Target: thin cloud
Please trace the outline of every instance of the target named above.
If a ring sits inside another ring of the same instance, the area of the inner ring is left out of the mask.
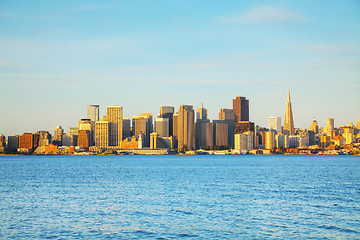
[[[309,19],[305,17],[300,14],[283,8],[267,6],[260,6],[251,9],[247,12],[243,14],[227,17],[219,17],[220,21],[227,23],[253,24],[279,23],[299,21],[308,21]]]

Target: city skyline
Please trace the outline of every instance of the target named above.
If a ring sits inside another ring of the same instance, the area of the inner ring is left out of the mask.
[[[290,88],[295,128],[308,128],[315,116],[320,127],[325,127],[327,118],[335,118],[335,126],[354,124],[359,119],[360,97],[360,4],[356,0],[343,2],[257,1],[246,2],[230,1],[196,1],[153,1],[150,5],[147,1],[52,2],[1,1],[0,21],[2,28],[0,36],[0,81],[1,85],[0,104],[0,134],[8,135],[52,129],[60,124],[66,132],[88,114],[83,106],[95,104],[100,106],[100,116],[106,115],[106,106],[119,105],[123,107],[123,117],[129,117],[147,112],[157,115],[161,106],[193,105],[196,110],[203,102],[208,111],[208,118],[216,121],[220,108],[232,108],[232,97],[245,96],[250,102],[249,120],[260,126],[267,126],[269,116],[285,117],[286,90]]]

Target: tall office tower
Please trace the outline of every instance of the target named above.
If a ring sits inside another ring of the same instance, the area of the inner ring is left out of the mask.
[[[202,103],[201,106],[201,107],[197,109],[196,114],[196,119],[204,120],[208,119],[208,109],[204,108]]]
[[[174,113],[173,116],[173,136],[177,137],[178,133],[178,113]]]
[[[39,147],[49,145],[51,142],[51,134],[47,131],[37,131],[38,137],[39,135],[38,145]]]
[[[38,136],[37,134],[29,133],[23,133],[19,138],[19,148],[37,148],[38,146]]]
[[[133,135],[138,136],[139,136],[140,133],[144,134],[143,145],[143,147],[149,147],[150,145],[150,135],[152,131],[153,133],[152,114],[150,113],[143,113],[143,114],[135,116],[132,117],[132,123]]]
[[[53,136],[53,140],[56,141],[60,142],[61,144],[62,135],[64,132],[64,131],[61,126],[56,126],[56,127],[53,132],[54,132]]]
[[[180,105],[180,107],[178,113],[177,125],[178,129],[177,137],[178,141],[178,149],[181,150],[188,150],[195,149],[195,131],[194,122],[195,114],[192,105]]]
[[[234,137],[235,141],[234,142],[234,149],[237,150],[249,150],[253,149],[253,145],[254,133],[250,132],[245,132],[247,133],[235,134]]]
[[[88,130],[79,130],[78,133],[78,146],[79,146],[84,149],[88,149],[90,145],[90,131]]]
[[[173,128],[174,124],[173,123],[174,107],[170,106],[163,106],[161,107],[160,108],[160,118],[168,118],[169,120],[169,135],[172,136],[173,136]]]
[[[275,147],[276,146],[275,143],[275,132],[271,131],[267,131],[265,134],[265,149],[271,149]]]
[[[245,121],[249,121],[249,99],[248,101],[245,97],[241,97],[237,96],[234,100],[233,98],[233,111],[235,115],[235,122]]]
[[[228,123],[220,121],[221,120],[214,120],[213,123],[214,128],[213,132],[214,138],[214,145],[217,146],[229,146],[228,137]]]
[[[295,133],[295,131],[293,117],[292,109],[290,97],[290,91],[288,88],[288,92],[286,106],[285,119],[284,123],[283,132],[285,135],[294,135]]]
[[[281,117],[269,117],[269,129],[272,130],[276,130],[278,132],[282,132],[281,121]]]
[[[110,127],[112,123],[110,123],[107,121],[99,120],[101,121],[97,121],[95,125],[95,146],[99,148],[107,148],[109,145],[110,135],[111,137],[110,130],[111,127]]]
[[[207,119],[199,119],[196,121],[195,128],[195,145],[196,149],[204,149],[208,147],[213,147],[214,140],[213,133],[213,124]]]
[[[170,136],[169,131],[169,118],[156,118],[155,121],[155,128],[156,128],[155,132],[161,137],[168,137]]]
[[[90,134],[90,143],[89,141],[90,146],[94,146],[95,144],[95,134],[94,136],[95,128],[95,122],[94,122],[89,119],[81,119],[78,123],[78,127],[79,131],[82,130],[88,130]]]
[[[121,106],[115,105],[111,106],[107,106],[107,120],[110,124],[109,123],[110,131],[109,146],[118,146],[120,147],[121,142],[123,138],[122,129],[123,116],[122,115],[123,110]]]
[[[326,135],[330,137],[330,139],[333,139],[334,137],[334,118],[327,118],[326,123]]]
[[[228,125],[228,145],[232,148],[234,148],[234,140],[235,122],[235,115],[232,109],[220,109],[219,116],[219,120],[224,123],[227,123]]]
[[[219,116],[219,120],[234,120],[235,122],[235,115],[232,109],[222,109],[224,108],[220,109]]]
[[[8,136],[8,151],[11,152],[16,152],[19,147],[19,135],[10,135],[12,136]]]
[[[88,105],[87,108],[87,119],[89,119],[94,122],[99,121],[99,105]]]
[[[316,135],[317,134],[319,133],[319,129],[318,122],[314,119],[311,126],[310,125],[309,130],[313,131]]]
[[[123,122],[122,129],[123,127],[123,131],[122,135],[123,134],[122,138],[124,139],[130,137],[131,137],[131,122],[129,118],[123,118]]]

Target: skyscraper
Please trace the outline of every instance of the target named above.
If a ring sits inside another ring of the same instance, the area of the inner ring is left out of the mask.
[[[186,150],[195,149],[195,133],[194,120],[195,115],[194,113],[193,106],[189,105],[180,105],[180,108],[179,108],[177,120],[178,132],[177,136],[178,140],[178,149],[181,150]]]
[[[208,116],[208,109],[204,108],[202,103],[201,106],[201,107],[197,109],[196,115],[196,119],[204,120],[208,119],[207,114]]]
[[[220,109],[219,116],[219,122],[227,123],[228,125],[228,145],[233,148],[234,146],[234,140],[235,122],[235,115],[232,109]],[[216,121],[217,123],[216,119],[214,122]]]
[[[234,100],[233,98],[233,111],[235,115],[235,122],[245,121],[249,121],[249,99],[248,101],[245,97],[241,97],[237,96]]]
[[[123,111],[122,107],[117,105],[112,105],[114,106],[108,106],[107,109],[107,120],[109,123],[109,130],[110,134],[109,141],[109,146],[120,146],[122,139],[122,124],[123,120],[122,111]]]
[[[141,132],[144,136],[143,148],[144,147],[149,147],[150,145],[150,134],[153,132],[152,115],[151,113],[142,113],[144,114],[133,116],[132,119],[132,125],[133,135],[138,136],[139,136]]]
[[[87,108],[87,119],[89,119],[94,122],[99,121],[99,105],[88,105]]]
[[[169,137],[169,119],[167,118],[156,118],[155,120],[155,124],[156,132],[160,137]]]
[[[272,130],[277,130],[275,131],[280,132],[282,131],[281,126],[281,118],[279,117],[269,117],[269,129]]]
[[[160,107],[160,113],[159,117],[162,118],[168,118],[169,120],[169,136],[173,136],[173,121],[174,107],[170,106],[164,106]]]
[[[293,117],[292,109],[290,97],[290,91],[288,88],[288,92],[286,106],[285,119],[284,124],[283,131],[285,135],[294,135],[295,133],[295,131]]]
[[[101,121],[97,121],[95,127],[95,146],[99,148],[106,148],[109,146],[110,130],[110,126],[111,124],[107,121],[99,120]]]
[[[326,123],[326,135],[330,137],[330,139],[333,139],[334,135],[334,118],[327,118]]]

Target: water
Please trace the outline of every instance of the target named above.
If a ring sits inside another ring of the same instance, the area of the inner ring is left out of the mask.
[[[290,239],[351,239],[360,238],[360,156],[354,156],[39,156],[26,156],[12,157],[0,157],[0,238],[63,239],[73,238],[92,239],[106,238],[129,239],[261,239],[267,238]]]

